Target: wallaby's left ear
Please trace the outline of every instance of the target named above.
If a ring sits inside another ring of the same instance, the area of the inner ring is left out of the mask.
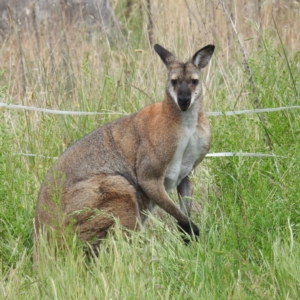
[[[200,69],[205,68],[212,56],[214,52],[215,46],[213,45],[207,45],[195,53],[191,60],[191,61],[194,65]]]

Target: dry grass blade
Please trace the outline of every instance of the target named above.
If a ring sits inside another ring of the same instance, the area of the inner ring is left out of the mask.
[[[258,93],[256,88],[255,85],[252,72],[249,65],[249,61],[247,55],[245,47],[244,47],[240,37],[238,31],[226,6],[224,2],[224,0],[219,0],[222,6],[224,12],[230,22],[239,44],[240,50],[243,56],[243,62],[244,68],[248,76],[250,85],[253,95],[254,98],[253,103],[255,108],[257,109],[261,109],[262,107],[260,100],[258,98]],[[266,122],[264,115],[258,115],[259,119],[262,124],[263,128],[265,132],[265,140],[266,144],[271,151],[273,151],[273,144],[267,127]]]

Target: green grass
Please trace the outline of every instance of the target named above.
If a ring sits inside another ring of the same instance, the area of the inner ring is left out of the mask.
[[[28,105],[70,110],[98,111],[104,114],[96,116],[63,116],[16,110],[0,109],[0,278],[0,299],[298,299],[300,292],[300,126],[299,109],[265,114],[267,128],[273,143],[274,158],[223,157],[206,159],[193,175],[195,209],[192,214],[193,219],[201,228],[200,240],[185,247],[169,216],[152,218],[141,232],[132,233],[129,242],[116,231],[116,236],[107,239],[99,256],[90,262],[85,259],[83,251],[74,238],[62,252],[55,256],[55,246],[43,242],[41,246],[41,264],[37,271],[32,271],[32,222],[38,191],[47,170],[67,146],[95,128],[120,116],[116,113],[131,113],[163,97],[165,77],[158,57],[151,56],[145,37],[138,29],[138,23],[133,23],[134,32],[125,49],[96,38],[83,51],[84,55],[76,57],[70,54],[67,66],[57,63],[57,68],[53,74],[47,74],[49,60],[41,56],[35,60],[26,59],[27,69],[34,68],[38,71],[27,74],[28,94],[22,100]],[[252,53],[250,63],[259,98],[263,107],[300,105],[296,96],[300,88],[299,53],[288,53],[287,58],[283,55],[282,46],[277,47],[270,37],[264,39],[260,52]],[[264,129],[257,114],[228,117],[211,117],[213,139],[211,152],[237,151],[271,153],[264,139]],[[212,64],[205,100],[211,110],[220,111],[252,108],[252,95],[246,76],[238,63],[233,63],[229,66],[224,65],[221,73],[215,59],[221,59],[217,52]],[[13,93],[15,83],[6,71],[1,76],[1,97],[7,102],[14,100]],[[37,158],[22,156],[20,152],[38,154]],[[89,47],[102,50],[94,57]],[[136,52],[135,48],[143,48],[144,52]]]

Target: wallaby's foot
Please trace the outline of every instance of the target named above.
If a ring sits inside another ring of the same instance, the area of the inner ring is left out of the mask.
[[[190,241],[190,239],[185,235],[187,234],[193,237],[197,240],[198,240],[199,234],[199,229],[193,222],[189,221],[188,223],[178,223],[177,225],[180,232],[184,233],[183,238],[184,241],[187,245]]]
[[[101,245],[103,239],[97,239],[97,240],[90,244],[88,243],[83,249],[85,253],[86,258],[87,256],[88,261],[94,261],[92,260],[96,257],[98,257],[100,251]]]

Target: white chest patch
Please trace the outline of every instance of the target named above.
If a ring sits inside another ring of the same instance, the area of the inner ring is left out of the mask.
[[[207,132],[203,132],[202,134],[197,131],[196,122],[191,123],[192,119],[183,125],[181,137],[173,158],[169,164],[166,173],[164,181],[164,185],[167,193],[173,188],[179,185],[183,178],[187,176],[192,170],[194,166],[196,161],[201,161],[207,153],[208,140],[209,136]]]

